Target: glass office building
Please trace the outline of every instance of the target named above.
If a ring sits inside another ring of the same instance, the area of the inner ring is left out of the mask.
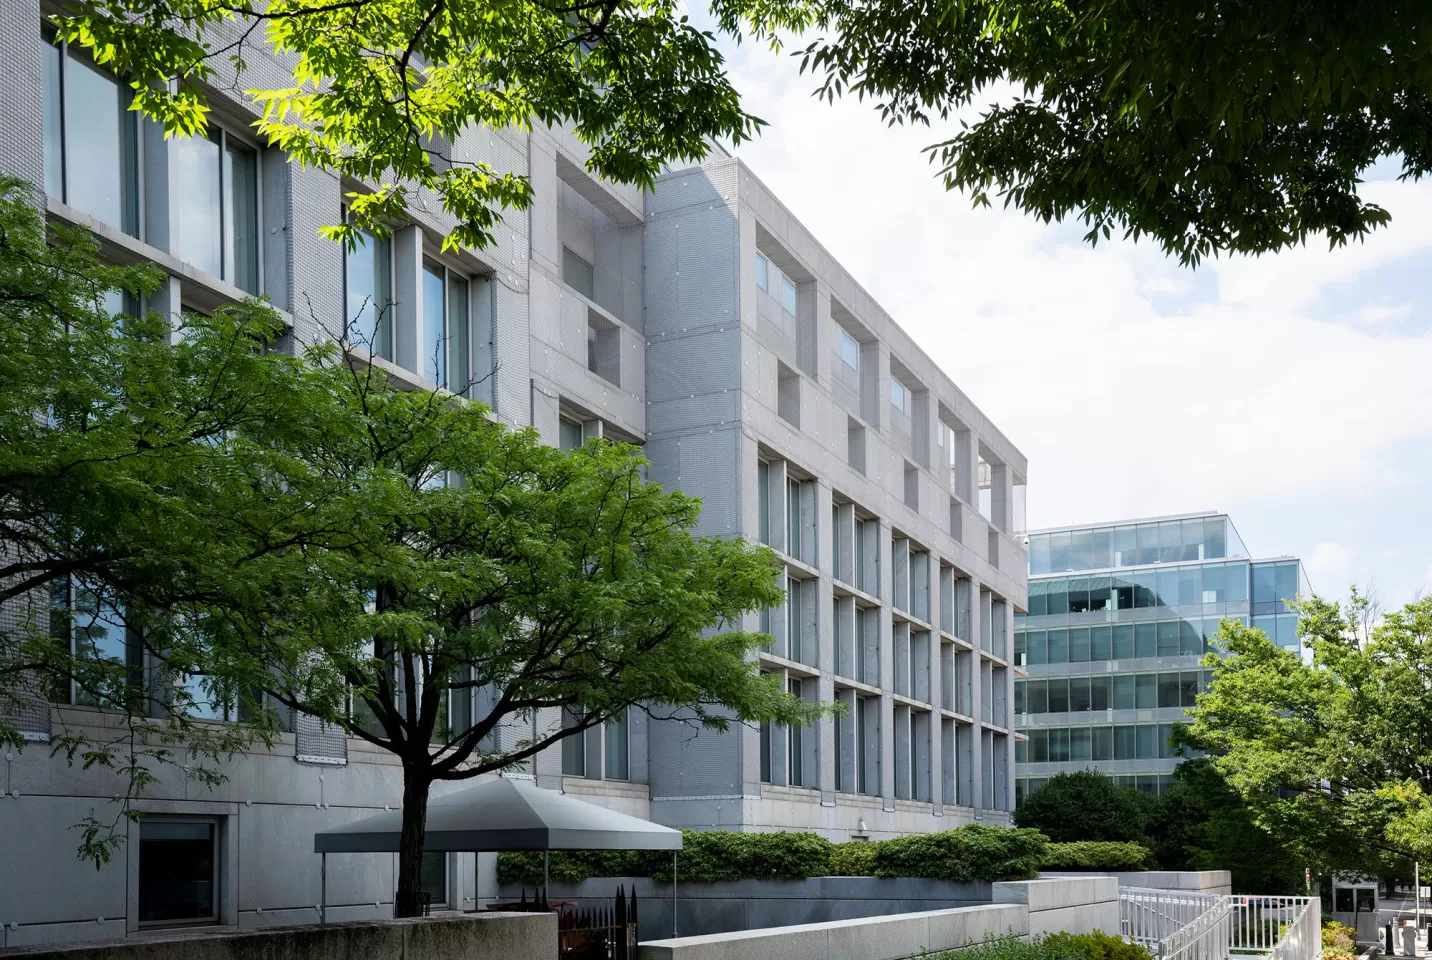
[[[1209,673],[1199,662],[1225,616],[1260,629],[1281,646],[1297,648],[1296,618],[1284,601],[1311,593],[1299,560],[1292,558],[1253,559],[1226,514],[1200,514],[1141,521],[1036,531],[1027,538],[1030,571],[1028,613],[1015,616],[1015,657],[1027,676],[1014,682],[1017,731],[1027,737],[1016,743],[1016,803],[1057,773],[1095,768],[1128,785],[1155,794],[1169,783],[1177,760],[1167,742],[1172,728],[1208,682]]]

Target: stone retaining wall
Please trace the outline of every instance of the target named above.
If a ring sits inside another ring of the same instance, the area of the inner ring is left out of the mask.
[[[285,927],[262,931],[214,934],[167,932],[163,935],[77,944],[0,948],[2,960],[554,960],[558,952],[556,914],[503,913]]]

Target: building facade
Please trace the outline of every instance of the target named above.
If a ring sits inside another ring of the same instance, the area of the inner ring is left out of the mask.
[[[1030,532],[1029,539],[1029,613],[1016,615],[1015,657],[1028,674],[1014,685],[1018,729],[1016,798],[1020,801],[1056,773],[1090,769],[1102,771],[1119,783],[1155,794],[1169,784],[1178,761],[1168,743],[1173,723],[1182,720],[1211,675],[1200,663],[1224,617],[1261,629],[1280,646],[1297,650],[1296,617],[1284,601],[1311,594],[1300,561],[1290,557],[1253,560],[1227,515],[1208,513]]]
[[[174,140],[127,109],[126,90],[82,55],[48,40],[37,1],[0,0],[9,29],[0,40],[0,71],[12,95],[0,139],[0,169],[36,185],[52,221],[89,228],[111,261],[156,263],[167,279],[144,310],[205,312],[250,294],[266,295],[290,323],[285,350],[347,332],[395,382],[416,389],[467,383],[506,425],[536,427],[547,442],[569,447],[595,435],[644,445],[653,480],[704,498],[698,533],[763,541],[781,554],[789,602],[746,623],[774,636],[759,665],[809,701],[840,701],[847,710],[810,728],[699,730],[655,708],[568,740],[510,774],[673,826],[696,829],[813,830],[837,840],[884,837],[975,822],[1006,823],[1014,801],[1014,615],[1025,608],[1027,563],[1021,536],[1026,459],[739,161],[716,149],[709,163],[663,175],[650,193],[590,177],[585,146],[562,130],[469,131],[452,144],[453,155],[528,175],[537,197],[531,209],[505,217],[490,248],[443,253],[439,242],[451,227],[432,196],[415,195],[410,223],[347,254],[316,231],[340,218],[351,183],[295,164],[251,136],[255,113],[222,76],[211,91],[211,136]],[[100,869],[76,859],[76,824],[91,812],[112,817],[119,777],[52,759],[45,741],[62,730],[112,735],[120,718],[77,695],[23,712],[30,748],[6,753],[0,809],[0,864],[42,864],[21,883],[0,883],[0,945],[126,936],[173,924],[233,929],[315,921],[320,888],[312,832],[399,805],[400,771],[390,756],[299,717],[273,748],[235,756],[211,790],[178,765],[160,768],[116,857]],[[395,858],[376,853],[329,864],[329,919],[390,916]],[[424,880],[436,903],[469,910],[496,893],[492,856],[431,855]],[[88,610],[86,639],[104,655],[127,655],[122,610]],[[187,884],[183,903],[165,905],[150,879],[166,871]],[[497,732],[520,741],[563,720],[543,714]],[[274,65],[256,54],[248,63],[260,83],[283,82]],[[35,610],[0,610],[12,627]],[[84,598],[62,589],[59,602],[84,608]]]

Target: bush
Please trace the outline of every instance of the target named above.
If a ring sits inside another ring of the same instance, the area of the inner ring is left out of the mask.
[[[1154,812],[1156,800],[1133,788],[1118,786],[1106,776],[1093,770],[1054,775],[1039,789],[1030,794],[1015,811],[1014,820],[1019,827],[1037,829],[1054,842],[1107,841],[1137,842],[1144,838],[1147,825]]]
[[[1120,937],[1097,931],[1085,934],[1056,933],[1043,938],[1044,945],[1053,952],[1071,954],[1082,960],[1152,960],[1152,954],[1143,946],[1126,942]]]
[[[804,879],[827,874],[833,843],[813,833],[755,833],[683,831],[683,847],[678,860],[678,879],[687,882],[715,882],[746,879]],[[552,881],[574,883],[593,877],[649,877],[660,880],[671,880],[672,859],[669,851],[583,851],[550,853],[549,874]],[[500,853],[498,860],[498,880],[503,883],[541,884],[542,878],[542,852]]]
[[[829,862],[829,876],[875,876],[876,853],[878,846],[877,842],[854,841],[834,845]]]
[[[1097,932],[1092,934],[1076,935],[1064,933],[1036,936],[1027,941],[1014,934],[988,939],[935,955],[929,960],[1153,960],[1148,950],[1140,946],[1126,943],[1119,937]]]
[[[896,838],[878,842],[875,854],[875,877],[919,877],[959,882],[1024,880],[1037,877],[1047,843],[1046,838],[1037,831],[970,824],[954,830]]]
[[[1356,953],[1356,933],[1353,928],[1335,921],[1324,921],[1322,928],[1321,935],[1324,956],[1328,956],[1330,952],[1347,953]]]
[[[681,882],[714,882],[749,879],[797,880],[817,876],[919,877],[964,882],[1019,880],[1036,877],[1048,844],[1037,831],[973,825],[948,831],[872,842],[833,843],[812,833],[683,832],[684,846],[677,862]],[[553,852],[550,856],[550,879],[571,884],[593,877],[648,877],[659,880],[671,879],[671,854],[661,851],[591,851],[583,852]],[[503,883],[541,884],[543,859],[541,852],[501,853],[498,859],[498,880]]]
[[[1150,851],[1140,844],[1131,842],[1093,841],[1082,841],[1066,843],[1048,843],[1042,862],[1042,868],[1061,870],[1093,870],[1128,871],[1144,869],[1150,860]]]

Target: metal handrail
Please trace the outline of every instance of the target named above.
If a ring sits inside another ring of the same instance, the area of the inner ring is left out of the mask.
[[[1242,957],[1265,956],[1270,960],[1317,960],[1321,953],[1320,904],[1312,897],[1250,897],[1169,892],[1125,887],[1120,890],[1122,933],[1127,940],[1145,945],[1161,960],[1228,960]]]

